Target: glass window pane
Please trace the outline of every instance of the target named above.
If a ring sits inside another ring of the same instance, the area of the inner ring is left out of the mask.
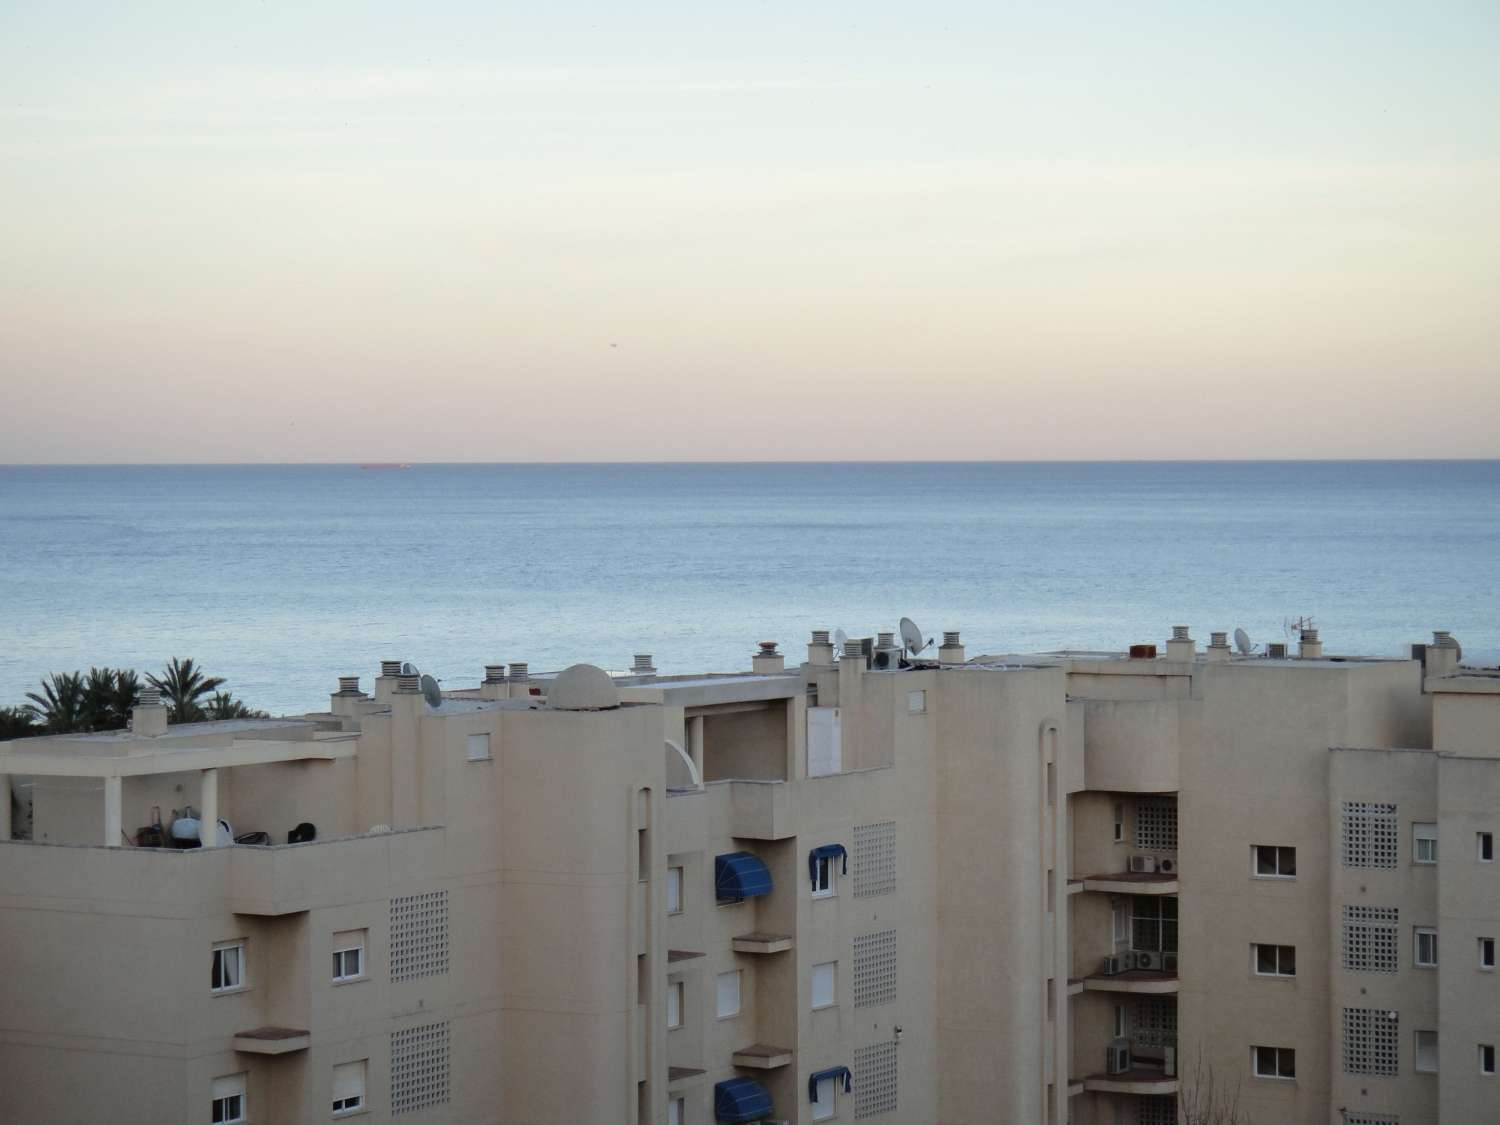
[[[1284,975],[1296,975],[1296,959],[1295,946],[1281,946],[1279,950],[1279,962],[1280,972]]]
[[[1269,945],[1256,945],[1257,959],[1257,972],[1265,974],[1273,974],[1277,972],[1277,966],[1276,947]]]

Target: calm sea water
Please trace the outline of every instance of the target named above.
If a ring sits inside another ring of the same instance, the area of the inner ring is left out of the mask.
[[[452,685],[478,680],[485,662],[524,660],[541,670],[583,659],[621,669],[636,651],[653,652],[663,672],[744,669],[757,640],[775,639],[799,659],[811,628],[840,626],[860,636],[912,615],[929,634],[960,628],[970,652],[1161,643],[1173,623],[1188,623],[1204,644],[1209,630],[1243,626],[1258,640],[1281,640],[1287,618],[1314,616],[1329,651],[1394,655],[1435,628],[1451,628],[1473,662],[1500,659],[1500,462],[631,465],[431,465],[390,472],[337,467],[0,467],[0,703],[18,702],[45,672],[104,664],[157,668],[171,655],[194,656],[251,703],[275,711],[323,706],[338,674],[374,675],[379,658],[406,658]]]

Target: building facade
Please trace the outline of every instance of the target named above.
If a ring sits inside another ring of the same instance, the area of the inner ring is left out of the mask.
[[[1462,668],[1446,633],[1402,661],[1326,655],[1311,629],[1295,653],[1235,654],[1220,633],[1203,649],[1179,626],[1163,651],[967,656],[956,632],[930,658],[908,657],[889,634],[836,649],[821,631],[794,665],[767,643],[738,675],[658,676],[648,656],[614,677],[585,664],[548,676],[491,664],[477,686],[438,693],[399,661],[384,661],[369,694],[345,676],[326,710],[293,718],[168,726],[159,700],[144,698],[128,731],[0,743],[0,966],[0,1090],[26,1121],[297,1123],[351,1118],[515,1125],[831,1121],[1165,1125],[1226,1102],[1244,1123],[1468,1125],[1500,1107],[1500,993],[1494,970],[1500,927],[1500,672]]]

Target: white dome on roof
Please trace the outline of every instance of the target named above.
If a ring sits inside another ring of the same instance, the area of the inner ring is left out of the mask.
[[[569,710],[601,710],[620,707],[619,692],[611,677],[599,667],[588,664],[575,664],[557,675],[551,684],[547,694],[548,709]]]

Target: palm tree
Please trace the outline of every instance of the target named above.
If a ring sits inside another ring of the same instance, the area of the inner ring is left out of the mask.
[[[205,717],[211,720],[262,718],[268,717],[265,712],[252,709],[242,701],[234,698],[229,691],[219,691],[214,694],[204,709]]]
[[[160,677],[148,673],[146,678],[150,684],[160,690],[168,707],[168,719],[174,723],[201,721],[204,717],[204,711],[199,701],[203,696],[211,694],[225,682],[222,677],[206,677],[190,658],[182,659],[173,657]]]
[[[41,733],[34,713],[28,706],[19,707],[0,707],[0,741],[28,737]]]
[[[84,685],[84,711],[88,730],[106,730],[121,729],[129,724],[131,710],[138,699],[140,683],[137,673],[133,670],[91,667]]]
[[[83,678],[79,673],[54,673],[42,681],[40,693],[28,692],[27,697],[31,702],[25,706],[43,723],[47,733],[67,733],[87,730],[87,716],[85,712],[85,690]]]

